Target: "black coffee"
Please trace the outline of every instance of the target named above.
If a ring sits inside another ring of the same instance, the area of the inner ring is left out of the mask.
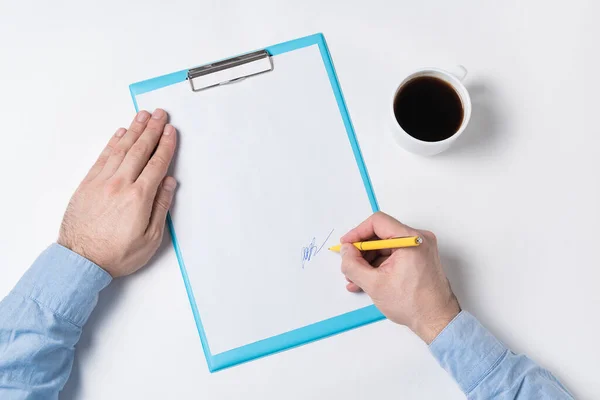
[[[401,89],[394,99],[394,112],[396,120],[405,132],[417,139],[429,142],[435,142],[447,139],[456,133],[462,124],[464,114],[461,100],[458,94],[451,85],[440,79],[433,77],[418,77],[407,82]]]

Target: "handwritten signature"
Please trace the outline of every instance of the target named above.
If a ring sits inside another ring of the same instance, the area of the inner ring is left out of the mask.
[[[316,244],[315,245],[316,239],[314,236],[308,246],[302,248],[301,252],[302,254],[302,268],[304,269],[306,263],[310,261],[313,258],[321,251],[325,244],[333,233],[334,229],[332,229],[323,242],[318,248]]]

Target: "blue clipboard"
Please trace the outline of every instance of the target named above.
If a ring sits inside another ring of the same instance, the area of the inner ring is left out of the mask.
[[[171,218],[167,215],[167,222],[183,279],[207,362],[209,370],[213,372],[255,359],[279,352],[380,320],[386,317],[373,305],[365,307],[331,318],[230,350],[215,354],[210,351],[209,342],[206,336],[183,259],[179,246],[176,233]],[[318,45],[322,59],[325,68],[353,151],[372,210],[376,212],[379,208],[343,96],[326,42],[323,34],[320,33],[278,44],[265,48],[269,55],[273,56],[300,49],[309,46]],[[188,80],[188,68],[180,71],[139,82],[130,85],[130,91],[136,111],[140,111],[135,96]]]

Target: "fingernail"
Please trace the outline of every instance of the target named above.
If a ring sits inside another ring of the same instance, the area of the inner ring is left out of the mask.
[[[124,128],[120,128],[115,132],[115,136],[120,138],[120,137],[124,136],[124,135],[126,131],[126,129]]]
[[[155,119],[161,119],[163,117],[164,113],[165,112],[161,109],[155,109],[153,113],[152,114],[152,118]]]
[[[167,136],[171,135],[174,131],[174,127],[170,125],[166,125],[164,130],[163,133],[166,137]]]
[[[347,253],[348,249],[348,246],[350,246],[350,244],[342,244],[341,248],[340,249],[340,255],[343,256]]]
[[[148,119],[149,115],[147,111],[141,111],[137,114],[136,119],[136,121],[140,122],[144,122]]]
[[[169,179],[168,179],[163,183],[163,187],[165,191],[170,192],[174,191],[176,189],[177,185],[177,181],[173,178]]]

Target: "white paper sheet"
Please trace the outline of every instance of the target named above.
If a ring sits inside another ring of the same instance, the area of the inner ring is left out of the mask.
[[[139,109],[163,108],[171,115],[171,122],[179,131],[179,146],[173,174],[180,182],[171,216],[211,352],[216,354],[345,313],[372,304],[366,295],[347,293],[338,255],[328,251],[327,247],[338,243],[340,236],[371,213],[370,203],[318,47],[315,45],[273,57],[274,71],[236,83],[195,93],[191,91],[187,81],[137,96]]]

